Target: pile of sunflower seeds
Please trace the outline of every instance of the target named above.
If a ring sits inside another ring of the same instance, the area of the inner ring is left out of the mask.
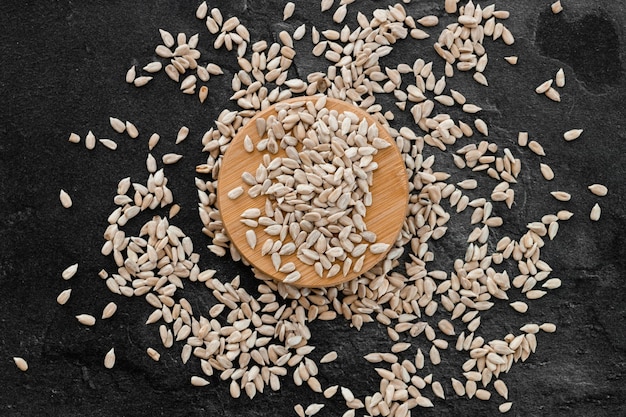
[[[231,397],[254,396],[268,388],[277,392],[287,377],[327,398],[340,394],[347,405],[343,416],[354,416],[357,409],[370,415],[407,417],[415,407],[433,407],[433,397],[456,396],[498,401],[502,413],[512,409],[504,376],[517,361],[525,361],[537,349],[537,334],[557,330],[553,323],[528,323],[515,332],[487,341],[481,335],[481,313],[509,300],[508,293],[521,293],[526,300],[509,303],[521,315],[537,300],[562,284],[541,256],[546,239],[555,239],[560,225],[574,214],[564,209],[527,223],[527,230],[519,237],[503,236],[492,250],[487,243],[493,231],[504,223],[495,212],[514,208],[516,179],[524,167],[517,151],[487,140],[490,133],[487,122],[476,116],[483,110],[445,82],[457,72],[473,72],[473,80],[486,87],[487,37],[511,45],[515,39],[504,23],[510,14],[493,6],[442,0],[441,11],[455,19],[431,42],[429,32],[440,25],[437,16],[413,16],[401,2],[377,9],[369,16],[357,11],[355,3],[322,0],[320,10],[332,20],[328,29],[305,25],[276,34],[276,42],[253,38],[243,22],[202,1],[194,15],[205,23],[209,33],[175,36],[161,28],[162,43],[154,50],[160,60],[127,70],[126,81],[139,88],[155,81],[163,68],[167,78],[180,84],[181,91],[206,102],[208,78],[224,75],[219,65],[207,61],[196,47],[200,41],[234,52],[240,68],[231,79],[232,99],[239,107],[238,111],[222,110],[212,129],[204,133],[201,140],[207,161],[197,167],[198,208],[204,234],[211,239],[208,249],[216,255],[242,259],[226,234],[216,202],[222,158],[234,136],[257,112],[288,98],[308,94],[342,99],[368,112],[387,129],[402,154],[409,179],[409,211],[395,245],[379,264],[356,279],[335,287],[320,289],[300,288],[277,282],[257,271],[258,294],[251,294],[240,285],[240,278],[216,277],[216,271],[199,269],[200,254],[189,237],[171,219],[180,211],[163,170],[150,153],[146,162],[149,177],[143,182],[121,179],[113,202],[119,207],[109,216],[102,253],[113,257],[118,270],[99,274],[113,294],[144,297],[153,310],[145,324],[157,326],[164,350],[182,342],[182,361],[198,360],[204,375],[191,377],[192,386],[206,386],[214,374],[229,385]],[[318,365],[337,359],[337,353],[330,351],[317,363],[310,358],[311,321],[345,319],[357,330],[374,321],[386,325],[390,349],[365,355],[364,362],[373,364],[380,381],[377,391],[357,399],[348,386],[322,385]],[[473,229],[467,238],[465,253],[455,259],[452,270],[436,270],[429,265],[437,257],[431,243],[445,237],[451,215],[470,210]],[[436,170],[435,156],[424,157],[425,145],[448,152],[459,170],[468,169],[499,181],[488,196],[471,199],[466,192],[479,186],[475,178],[451,183],[451,173]],[[380,62],[401,42],[430,42],[445,64],[444,74],[435,75],[432,63],[421,58],[384,67]],[[272,210],[280,188],[294,188],[302,196],[315,190],[296,184],[296,173],[264,188],[265,178],[278,172],[271,159],[251,177],[249,193],[257,184],[265,194],[273,186]],[[291,65],[298,59],[297,44],[308,32],[314,46],[311,52],[328,68],[292,79]],[[190,303],[175,294],[187,281],[203,283],[217,301],[208,312],[194,311]],[[439,365],[446,349],[455,349],[468,357],[458,373],[439,380],[424,371],[426,364]],[[134,232],[127,230],[139,213],[169,206],[169,216],[155,216]],[[114,131],[136,138],[140,135],[133,123],[111,118]],[[517,143],[539,155],[546,155],[540,144],[521,131]],[[550,81],[539,86],[536,92],[558,102],[560,95]],[[298,416],[318,414],[325,404],[295,405]],[[395,112],[410,112],[415,126],[394,126]],[[340,246],[324,243],[314,253],[337,257]],[[397,109],[384,111],[378,96],[392,96]],[[289,2],[281,15],[285,21],[297,15],[299,8]],[[96,316],[82,312],[76,319],[88,326],[96,324]],[[600,198],[609,192],[603,184],[591,184],[589,190]],[[579,137],[583,129],[568,129],[563,137],[568,142]],[[563,69],[556,72],[556,86],[566,93]],[[559,201],[570,201],[571,194],[558,189],[551,193]],[[89,130],[84,142],[88,150],[96,146],[96,136]],[[107,369],[115,365],[115,353],[112,348],[103,360]],[[555,174],[545,162],[540,171],[548,182]],[[77,271],[78,263],[65,270],[62,277],[69,280]],[[183,155],[163,156],[163,164],[175,164]],[[370,129],[343,115],[354,127],[363,134]],[[154,133],[147,142],[150,152],[158,144],[159,135]],[[71,196],[61,191],[62,205],[71,210]],[[467,117],[465,122],[446,112],[454,107]],[[103,320],[112,316],[117,307],[112,303],[102,314]],[[159,348],[147,347],[147,355],[159,361]],[[67,304],[71,289],[61,292],[58,304]],[[100,139],[100,143],[114,151],[117,144],[111,139]],[[600,205],[594,206],[589,218],[599,220]],[[72,132],[68,141],[78,144],[83,138]],[[336,130],[344,131],[344,124],[336,114]],[[26,362],[16,357],[17,366],[26,371]],[[184,140],[189,132],[185,127],[176,140]],[[515,66],[516,56],[500,57]],[[280,234],[293,223],[280,222]],[[321,183],[317,197],[329,192]],[[265,228],[273,224],[261,224],[261,213],[253,219]],[[561,10],[559,1],[551,7],[555,13]],[[444,337],[455,336],[454,347]],[[468,145],[455,146],[460,139]]]

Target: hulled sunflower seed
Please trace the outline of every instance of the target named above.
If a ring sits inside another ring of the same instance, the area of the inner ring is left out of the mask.
[[[67,303],[69,301],[71,294],[72,289],[67,289],[63,291],[57,296],[57,302],[59,305],[63,305]]]
[[[599,205],[599,204],[596,203],[593,207],[590,213],[590,219],[593,221],[597,221],[600,219],[601,213],[601,209]]]
[[[26,360],[20,357],[13,357],[13,360],[15,364],[20,371],[24,372],[28,370],[28,364]]]
[[[589,186],[588,187],[588,188],[594,195],[599,196],[606,196],[608,192],[608,188],[605,186],[601,184],[593,184]]]
[[[78,263],[76,263],[69,266],[63,271],[61,275],[64,280],[68,280],[72,278],[76,273],[78,269]]]
[[[72,205],[72,200],[70,196],[67,192],[62,189],[61,188],[59,196],[60,200],[61,203],[64,208],[70,208]]]
[[[567,141],[572,141],[580,137],[580,136],[583,132],[583,129],[573,129],[566,131],[563,135],[564,139]]]
[[[76,316],[76,318],[79,322],[80,323],[86,326],[91,326],[95,325],[96,321],[95,317],[92,316],[88,314],[81,314]]]
[[[110,302],[104,307],[101,318],[103,319],[107,319],[113,316],[117,310],[117,304],[113,302]]]
[[[105,368],[110,369],[114,367],[116,359],[114,348],[113,348],[109,350],[105,356],[104,360],[104,364]]]

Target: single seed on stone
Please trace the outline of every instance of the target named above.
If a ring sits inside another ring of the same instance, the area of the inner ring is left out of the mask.
[[[79,143],[80,141],[80,137],[79,135],[75,133],[71,133],[68,139],[69,142],[74,143]]]
[[[593,184],[589,186],[588,187],[588,188],[594,195],[599,196],[606,196],[608,192],[608,188],[605,186],[601,184]]]
[[[167,153],[169,154],[164,154],[162,158],[162,162],[167,165],[174,164],[184,157],[182,155],[174,153]]]
[[[512,65],[516,65],[518,61],[518,57],[516,56],[508,56],[504,58],[508,63]]]
[[[146,351],[148,355],[152,359],[155,361],[159,361],[160,357],[160,353],[159,353],[154,349],[149,347]]]
[[[561,12],[563,9],[562,5],[560,0],[557,0],[557,1],[551,4],[551,11],[554,13],[552,14],[557,14]]]
[[[76,316],[76,318],[79,322],[80,323],[86,326],[91,326],[95,325],[96,319],[92,316],[88,314],[81,314]]]
[[[192,376],[191,379],[191,384],[194,386],[201,387],[209,385],[209,381],[201,377],[197,376]]]
[[[582,134],[583,130],[584,129],[573,129],[566,131],[563,135],[564,139],[567,141],[572,141],[578,138]]]
[[[571,195],[569,193],[562,191],[554,191],[550,193],[554,198],[560,201],[568,201],[571,199]]]
[[[593,207],[590,213],[590,219],[593,221],[598,221],[600,218],[601,214],[601,210],[600,206],[596,203]]]
[[[547,92],[550,89],[553,82],[553,79],[549,79],[541,84],[537,87],[536,86],[535,92],[538,94],[543,94]]]
[[[510,306],[517,311],[521,313],[526,313],[527,309],[528,311],[528,306],[526,303],[519,301],[515,301],[517,302],[510,303]]]
[[[110,117],[109,119],[111,127],[117,132],[119,133],[123,133],[126,129],[126,125],[123,121],[119,119],[114,117]]]
[[[131,66],[127,72],[125,77],[125,81],[129,84],[132,84],[134,81],[136,77],[136,70],[134,65],[132,66]]]
[[[76,273],[78,269],[78,262],[67,267],[62,273],[62,277],[64,280],[68,280],[72,278]]]
[[[555,83],[557,87],[564,87],[565,85],[565,76],[563,68],[560,68],[557,72],[555,76]]]
[[[546,164],[540,163],[540,170],[542,174],[543,177],[547,180],[552,180],[554,177],[554,173],[550,167],[550,166]]]
[[[63,291],[57,296],[57,302],[59,305],[63,305],[66,304],[69,299],[71,295],[71,289],[67,289]]]
[[[179,130],[177,134],[176,141],[175,143],[178,144],[187,138],[188,134],[189,134],[189,130],[186,126],[182,126]]]
[[[60,200],[61,203],[64,208],[70,208],[72,205],[72,200],[68,193],[62,189],[61,188],[59,196]]]
[[[85,139],[85,147],[89,150],[91,150],[95,148],[96,143],[96,139],[94,134],[90,131],[89,131]]]
[[[295,4],[292,2],[288,2],[285,6],[283,12],[283,21],[284,21],[290,18],[293,14],[295,10]]]
[[[104,307],[102,315],[102,319],[107,319],[113,316],[117,310],[117,304],[113,302],[110,302]]]
[[[337,358],[337,352],[333,351],[326,353],[320,360],[320,363],[327,363],[335,361]]]
[[[101,138],[100,140],[99,138],[99,142],[107,148],[111,150],[116,150],[118,145],[117,144],[117,143],[110,139],[105,138]]]
[[[511,402],[506,402],[499,405],[498,409],[501,413],[505,413],[509,411],[510,411],[511,408],[513,403]]]
[[[107,369],[111,369],[114,367],[116,358],[114,350],[114,348],[110,349],[105,356],[104,361],[104,365]]]
[[[15,364],[20,371],[24,372],[28,370],[28,364],[26,360],[20,357],[13,357],[13,360]]]
[[[554,333],[556,330],[556,325],[553,323],[544,323],[539,326],[539,329],[545,332],[550,333]]]

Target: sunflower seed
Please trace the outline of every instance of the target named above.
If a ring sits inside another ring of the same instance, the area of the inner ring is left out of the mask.
[[[560,201],[568,201],[571,199],[571,195],[569,193],[562,191],[554,191],[550,193],[554,198]]]
[[[104,360],[104,364],[105,368],[110,369],[114,367],[116,359],[114,348],[110,349],[105,356]]]
[[[76,316],[76,318],[79,322],[80,323],[86,326],[91,326],[95,325],[96,319],[92,316],[88,314],[81,314]]]
[[[589,186],[588,187],[588,188],[594,195],[599,196],[606,196],[608,192],[608,188],[605,186],[601,184],[593,184]]]
[[[109,302],[104,308],[102,314],[102,319],[107,319],[113,316],[117,310],[117,304],[113,302]]]
[[[20,357],[13,357],[13,360],[15,364],[20,371],[24,372],[28,370],[28,364],[26,360]]]
[[[76,273],[78,269],[78,263],[76,263],[69,266],[63,271],[61,275],[64,280],[68,280],[72,278]]]
[[[593,221],[598,221],[600,218],[601,214],[601,210],[600,206],[596,203],[593,207],[590,213],[590,219]]]
[[[510,411],[511,408],[513,403],[511,402],[507,402],[500,404],[498,408],[501,413],[505,413],[509,411]]]
[[[57,303],[61,305],[62,305],[66,304],[70,297],[72,289],[67,289],[63,291],[57,296]]]
[[[295,4],[292,2],[287,2],[285,6],[283,12],[283,21],[284,21],[290,18],[293,14],[295,10]]]
[[[59,196],[61,203],[64,208],[70,208],[72,205],[72,200],[68,193],[62,189],[61,188]]]
[[[194,386],[201,387],[209,385],[209,381],[201,377],[197,376],[192,376],[191,379],[191,384]]]
[[[573,129],[566,131],[563,135],[564,139],[567,141],[572,141],[578,138],[583,133],[583,129]]]

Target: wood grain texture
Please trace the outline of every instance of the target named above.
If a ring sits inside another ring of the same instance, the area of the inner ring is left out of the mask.
[[[247,195],[248,186],[241,179],[242,173],[246,171],[253,173],[262,161],[263,153],[256,151],[249,153],[244,150],[243,143],[246,135],[250,136],[255,144],[261,139],[258,135],[255,124],[256,118],[266,118],[277,113],[274,106],[260,112],[243,127],[231,143],[224,157],[218,183],[218,203],[222,219],[227,232],[236,247],[245,259],[262,273],[280,281],[284,279],[287,274],[276,272],[269,257],[261,255],[261,247],[270,236],[265,233],[262,226],[256,226],[257,244],[254,250],[247,243],[245,234],[250,228],[240,222],[242,212],[253,207],[263,209],[266,198],[262,195],[253,199]],[[374,159],[378,164],[378,169],[373,172],[373,183],[370,189],[372,196],[372,204],[368,209],[364,219],[368,229],[377,234],[377,242],[387,243],[392,247],[401,229],[406,213],[408,201],[408,186],[406,170],[400,154],[387,130],[364,111],[343,101],[328,98],[326,107],[340,112],[350,111],[367,120],[370,125],[376,122],[379,130],[379,136],[393,145],[378,152]],[[292,285],[304,287],[320,287],[333,286],[352,279],[359,275],[353,271],[344,276],[341,272],[332,278],[319,277],[312,266],[302,263],[295,254],[282,257],[282,263],[294,262],[302,277]],[[386,253],[373,255],[368,249],[360,274],[367,271],[384,257]],[[227,195],[229,191],[239,186],[243,186],[246,192],[240,197],[234,200],[229,199]],[[281,103],[309,100],[317,101],[318,97],[299,97],[287,100]],[[274,157],[286,156],[282,149]],[[284,242],[288,242],[292,240],[288,235]]]

